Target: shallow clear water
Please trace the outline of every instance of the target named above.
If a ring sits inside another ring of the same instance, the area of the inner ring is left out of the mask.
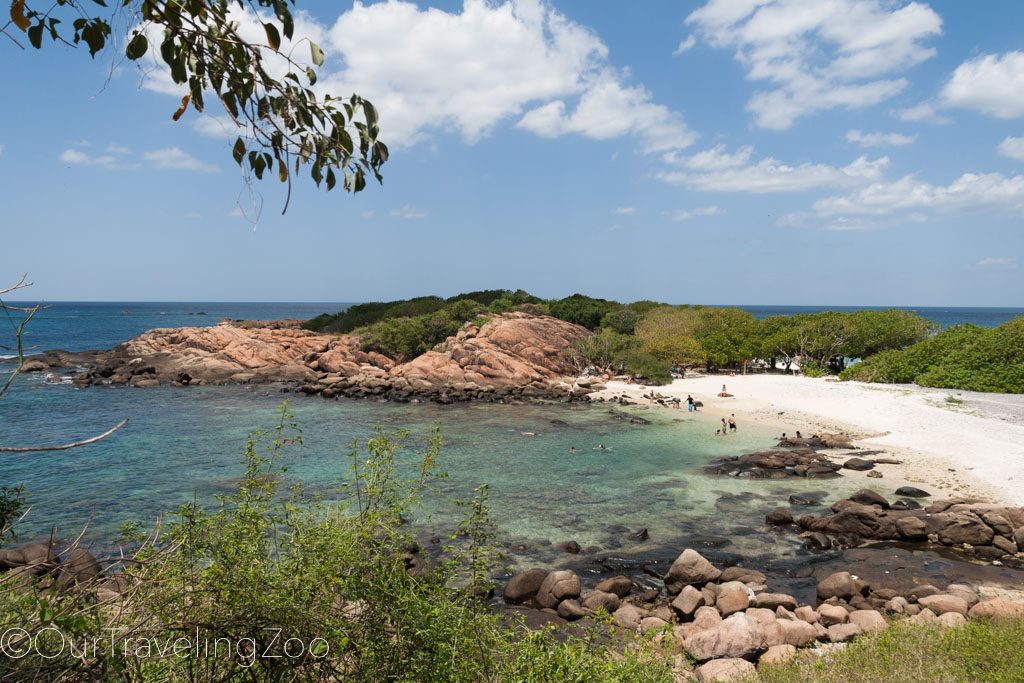
[[[416,522],[442,534],[451,528],[457,513],[453,500],[469,498],[477,484],[489,483],[492,515],[503,541],[529,546],[512,559],[555,561],[569,559],[552,544],[570,540],[607,551],[644,552],[694,539],[743,554],[791,554],[798,545],[793,535],[765,531],[763,515],[795,491],[828,490],[830,495],[853,489],[847,481],[749,481],[705,475],[699,470],[714,458],[770,446],[775,434],[741,424],[737,434],[716,438],[717,418],[684,411],[638,407],[629,410],[653,422],[642,426],[621,418],[625,409],[602,405],[397,404],[286,395],[267,387],[218,387],[135,389],[120,387],[77,388],[45,382],[41,376],[25,376],[0,405],[0,441],[6,445],[60,443],[96,433],[127,417],[129,426],[103,442],[73,451],[4,456],[0,469],[4,484],[25,483],[33,506],[27,533],[44,533],[54,524],[60,536],[74,535],[86,521],[91,524],[90,539],[110,543],[124,520],[152,523],[158,514],[194,498],[207,504],[236,484],[247,433],[275,425],[275,411],[285,396],[303,432],[304,444],[288,449],[288,476],[331,501],[341,498],[340,485],[349,478],[348,445],[353,437],[368,437],[375,424],[411,430],[410,445],[418,447],[434,423],[440,426],[445,443],[439,467],[449,475],[439,483],[443,495],[429,497],[417,512]],[[645,544],[627,540],[627,531],[649,528],[650,538]]]

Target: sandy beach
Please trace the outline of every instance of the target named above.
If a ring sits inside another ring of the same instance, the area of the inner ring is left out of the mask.
[[[994,502],[1024,505],[1024,396],[965,392],[909,386],[840,382],[834,379],[776,375],[721,376],[713,375],[674,380],[673,384],[654,388],[657,394],[668,397],[691,395],[704,403],[703,412],[720,417],[735,414],[739,425],[755,422],[776,427],[780,433],[842,432],[858,436],[860,448],[883,451],[902,460],[902,464],[880,466],[884,479],[864,479],[875,487],[884,481],[888,489],[903,482],[931,488],[937,494],[984,497]],[[614,381],[593,398],[613,399],[624,395],[641,404],[648,403],[642,396],[650,387]],[[733,398],[718,398],[724,382]],[[861,477],[865,474],[843,470],[844,476]]]

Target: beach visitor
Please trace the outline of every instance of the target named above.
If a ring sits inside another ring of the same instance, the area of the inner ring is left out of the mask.
[[[727,433],[727,423],[725,418],[721,418],[722,428],[722,433],[725,434]]]
[[[695,411],[696,407],[695,402],[692,395],[688,395],[687,399],[688,409],[689,412]]]
[[[731,432],[735,432],[737,429],[735,414],[731,414],[731,415],[728,421],[729,428]]]
[[[576,447],[574,445],[570,447],[570,453],[571,453],[575,454],[577,451]]]
[[[718,429],[717,431],[716,429],[716,437],[722,435],[722,430]]]

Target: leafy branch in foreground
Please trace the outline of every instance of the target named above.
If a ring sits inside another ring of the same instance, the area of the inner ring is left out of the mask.
[[[20,46],[20,42],[8,29],[12,24],[26,35],[31,46],[40,50],[45,37],[72,47],[84,43],[93,58],[110,43],[116,25],[128,26],[124,49],[125,58],[139,63],[147,57],[167,67],[171,81],[182,89],[182,99],[172,118],[178,122],[190,106],[197,112],[205,112],[208,97],[216,100],[240,131],[232,149],[233,159],[247,172],[261,179],[269,173],[288,185],[289,197],[293,178],[306,167],[312,180],[329,191],[339,185],[350,193],[363,190],[369,175],[382,182],[380,170],[388,158],[388,148],[379,139],[378,115],[371,103],[356,95],[343,99],[315,92],[317,69],[324,63],[325,53],[319,45],[302,36],[296,39],[292,7],[296,0],[120,0],[104,17],[97,14],[107,7],[106,0],[10,0],[10,20],[0,31]],[[295,52],[300,46],[308,61],[300,61]]]

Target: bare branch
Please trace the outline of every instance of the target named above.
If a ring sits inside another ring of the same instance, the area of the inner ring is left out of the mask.
[[[108,437],[125,426],[130,421],[126,418],[109,430],[97,436],[83,440],[56,446],[3,447],[0,447],[0,452],[14,452],[18,453],[27,452],[52,451],[59,451],[66,450],[95,443],[103,439]]]

